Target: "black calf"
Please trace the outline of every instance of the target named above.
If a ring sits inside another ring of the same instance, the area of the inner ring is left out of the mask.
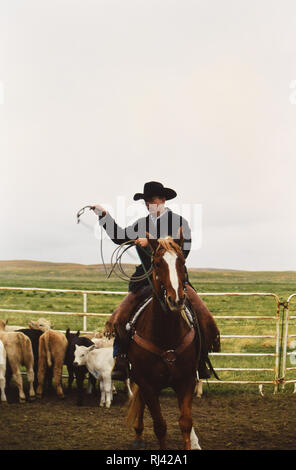
[[[66,337],[68,341],[68,345],[65,358],[65,363],[67,367],[69,376],[68,381],[68,391],[70,391],[75,375],[77,383],[78,394],[77,403],[78,407],[83,405],[83,382],[88,371],[85,366],[73,366],[74,359],[75,345],[88,347],[94,344],[91,340],[85,337],[79,337],[80,332],[78,330],[76,334],[70,333],[69,327],[66,332]],[[89,376],[92,383],[93,387],[95,387],[96,379],[90,373]]]

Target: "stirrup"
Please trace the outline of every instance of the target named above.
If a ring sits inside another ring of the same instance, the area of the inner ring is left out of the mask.
[[[199,379],[202,380],[206,380],[210,378],[211,376],[211,372],[207,367],[205,361],[203,361],[199,366],[197,372],[198,370]]]
[[[128,358],[126,353],[120,353],[119,355],[114,358],[115,359],[115,363],[114,367],[112,371],[112,379],[115,380],[126,380],[129,376],[129,365]],[[121,364],[119,363],[118,365],[117,359],[121,359]]]

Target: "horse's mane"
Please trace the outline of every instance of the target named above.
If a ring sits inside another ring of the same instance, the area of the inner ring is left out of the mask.
[[[182,250],[180,246],[174,241],[172,237],[168,236],[168,237],[160,239],[158,239],[159,247],[159,248],[163,248],[165,250],[173,253],[176,252],[181,255],[182,254]]]

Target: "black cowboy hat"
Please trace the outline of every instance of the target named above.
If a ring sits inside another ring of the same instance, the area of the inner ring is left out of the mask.
[[[143,193],[136,193],[133,198],[135,201],[148,198],[155,196],[164,197],[168,200],[175,198],[178,194],[172,189],[164,187],[161,183],[152,181],[152,182],[145,183]]]

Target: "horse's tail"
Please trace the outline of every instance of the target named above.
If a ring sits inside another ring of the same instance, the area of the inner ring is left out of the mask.
[[[133,426],[133,425],[138,417],[139,411],[141,407],[141,399],[139,387],[135,384],[133,384],[132,387],[132,391],[133,395],[131,397],[129,401],[129,406],[126,418],[126,424],[129,426]]]

